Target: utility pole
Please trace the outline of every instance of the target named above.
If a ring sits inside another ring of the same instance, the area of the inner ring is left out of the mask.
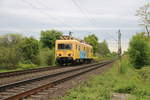
[[[119,29],[118,32],[118,56],[121,61],[121,55],[122,51],[121,46],[121,33]]]

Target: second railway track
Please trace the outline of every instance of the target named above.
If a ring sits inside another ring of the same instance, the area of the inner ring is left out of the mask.
[[[25,80],[38,77],[46,75],[51,74],[58,72],[65,71],[65,70],[74,69],[74,67],[84,66],[82,65],[78,65],[74,66],[57,66],[53,67],[55,66],[41,68],[33,69],[23,70],[19,71],[9,72],[0,73],[0,86],[6,84],[15,82],[23,80]],[[91,64],[87,64],[85,65],[89,65]]]
[[[15,71],[9,72],[4,72],[0,73],[0,78],[10,77],[24,74],[33,73],[34,72],[38,72],[50,70],[61,68],[62,67],[58,67],[52,66],[53,67],[49,67],[37,68],[24,70]]]
[[[50,74],[57,72],[63,71],[74,68],[74,66],[62,66],[64,67],[58,66],[53,67],[55,66],[51,67],[47,67],[41,68],[31,69],[18,71],[8,72],[0,73],[0,86],[6,84],[19,81],[28,79],[37,77]]]
[[[43,90],[54,86],[60,83],[73,78],[90,71],[98,68],[113,62],[114,61],[104,61],[106,62],[97,63],[89,65],[85,65],[81,67],[79,67],[69,70],[61,72],[60,72],[53,74],[43,76],[36,78],[31,79],[22,81],[9,84],[1,86],[0,89],[1,93],[0,91],[0,100],[19,100],[29,96]]]

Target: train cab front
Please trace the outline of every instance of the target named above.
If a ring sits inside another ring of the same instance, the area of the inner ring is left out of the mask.
[[[56,61],[61,65],[68,65],[73,63],[73,47],[71,43],[60,43],[62,42],[56,44]]]

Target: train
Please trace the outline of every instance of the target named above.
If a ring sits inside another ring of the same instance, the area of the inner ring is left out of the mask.
[[[93,47],[87,43],[86,43],[82,40],[77,39],[69,36],[63,36],[61,39],[57,40],[56,39],[55,46],[55,58],[58,64],[61,65],[68,65],[72,64],[85,63],[91,62],[93,59]]]

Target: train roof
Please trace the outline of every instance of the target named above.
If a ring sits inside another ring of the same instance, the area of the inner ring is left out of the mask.
[[[93,47],[91,45],[82,40],[69,36],[61,36],[60,40],[55,40],[58,42],[65,42],[63,41],[69,42],[74,41],[75,42],[79,42],[84,45],[89,45],[87,46]]]

